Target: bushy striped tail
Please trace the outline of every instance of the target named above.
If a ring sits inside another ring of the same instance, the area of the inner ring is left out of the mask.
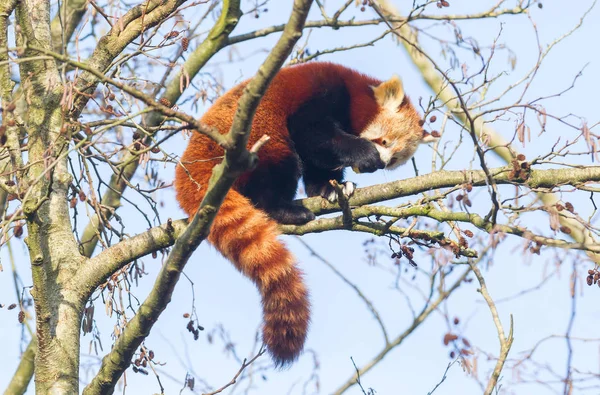
[[[230,189],[213,223],[208,240],[245,275],[255,283],[261,295],[264,315],[263,340],[275,363],[280,367],[293,362],[300,354],[304,345],[310,317],[310,308],[307,291],[303,282],[302,273],[296,266],[294,258],[282,242],[277,239],[279,235],[277,224],[262,211],[255,208],[249,200],[234,190]]]

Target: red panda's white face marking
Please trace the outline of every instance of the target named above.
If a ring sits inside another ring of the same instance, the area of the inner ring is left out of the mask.
[[[382,161],[386,164],[386,169],[393,169],[403,164],[411,158],[420,144],[435,141],[434,137],[423,131],[421,117],[405,95],[401,81],[397,75],[373,88],[374,97],[381,109],[373,120],[359,136],[373,142],[378,150]]]

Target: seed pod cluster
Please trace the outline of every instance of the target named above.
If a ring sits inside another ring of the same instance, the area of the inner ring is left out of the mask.
[[[186,326],[186,328],[189,332],[193,334],[194,340],[198,340],[199,336],[199,332],[204,330],[204,328],[203,327],[199,325],[195,325],[195,324],[193,320],[190,320]]]
[[[530,247],[530,249],[529,249],[532,254],[540,255],[541,248],[543,244],[540,242],[536,242],[535,245]]]
[[[140,373],[145,375],[149,375],[146,369],[148,365],[154,358],[154,352],[150,349],[147,353],[145,347],[142,347],[140,353],[139,357],[132,362],[133,364],[132,368],[135,373]]]
[[[446,346],[452,345],[455,350],[450,351],[449,356],[453,360],[457,355],[466,356],[472,355],[473,353],[472,347],[470,341],[463,336],[452,332],[447,332],[443,338],[443,344]],[[459,320],[456,316],[454,319],[454,325],[458,325]]]
[[[440,0],[442,1],[438,1],[436,5],[437,5],[438,8],[448,7],[450,6],[449,2],[445,0]]]
[[[167,98],[163,97],[161,99],[160,97],[159,103],[167,107],[172,107],[172,104]]]
[[[510,172],[508,176],[509,180],[513,180],[524,181],[528,179],[530,174],[531,169],[530,168],[530,163],[526,162],[526,158],[524,154],[520,154],[511,161],[512,170]]]
[[[597,284],[600,288],[600,272],[598,271],[598,267],[596,267],[593,269],[588,270],[588,275],[586,279],[588,286],[593,286],[591,285]]]
[[[168,33],[167,33],[164,38],[167,39],[172,39],[178,37],[180,33],[179,31],[172,31]]]
[[[396,264],[399,264],[399,260],[404,256],[409,262],[413,267],[418,267],[417,263],[413,260],[414,248],[410,247],[407,245],[403,245],[400,247],[400,251],[396,252],[394,252],[391,256],[392,259],[396,259]]]

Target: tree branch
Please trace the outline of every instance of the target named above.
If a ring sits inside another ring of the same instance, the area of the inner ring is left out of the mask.
[[[33,375],[34,371],[34,364],[37,348],[37,337],[34,336],[30,342],[22,356],[19,364],[9,384],[4,393],[6,395],[21,395],[25,393]]]
[[[442,222],[455,221],[470,223],[486,232],[502,232],[518,236],[551,247],[600,252],[600,245],[585,243],[571,243],[538,235],[528,230],[516,226],[493,224],[476,214],[464,212],[448,212],[434,209],[430,206],[420,205],[401,207],[369,206],[369,204],[380,203],[387,200],[415,195],[429,190],[469,183],[475,187],[487,185],[485,172],[480,171],[442,171],[408,179],[357,189],[348,202],[352,209],[352,230],[376,235],[393,234],[405,237],[439,243],[446,239],[443,232],[415,229],[406,229],[375,222],[358,222],[357,219],[372,216],[390,216],[395,218],[426,217]],[[128,239],[123,240],[91,259],[78,271],[76,281],[81,284],[86,284],[93,289],[113,273],[134,260],[158,250],[171,246],[181,234],[185,226],[185,220],[172,221],[172,234],[166,225],[159,226]],[[532,170],[527,180],[508,180],[509,168],[490,168],[497,184],[511,184],[550,188],[559,185],[571,184],[575,185],[600,181],[600,168]],[[342,216],[331,218],[320,218],[303,225],[280,225],[283,234],[301,235],[339,229],[346,229]],[[318,215],[329,213],[340,212],[342,208],[320,197],[314,197],[296,201]],[[466,248],[460,248],[460,255],[473,258],[478,255],[476,251]]]
[[[463,184],[470,184],[474,186],[486,186],[486,174],[481,170],[466,170],[464,171],[440,171],[412,178],[400,180],[371,187],[358,189],[348,202],[351,207],[355,207],[413,195],[431,190],[442,188],[448,188]],[[535,170],[531,170],[529,177],[525,180],[511,180],[509,176],[512,168],[506,167],[489,169],[496,184],[507,184],[527,186],[531,188],[552,188],[564,185],[571,185],[575,186],[589,182],[600,182],[600,167]],[[319,197],[312,197],[296,202],[313,211],[317,215],[341,211],[338,203],[330,203]]]
[[[484,392],[485,395],[491,395],[496,386],[514,339],[513,336],[513,318],[511,313],[510,320],[510,326],[508,338],[506,337],[496,306],[488,291],[484,278],[476,263],[469,260],[469,266],[474,273],[480,285],[480,289],[478,291],[481,293],[489,308],[497,331],[501,348],[498,360]]]

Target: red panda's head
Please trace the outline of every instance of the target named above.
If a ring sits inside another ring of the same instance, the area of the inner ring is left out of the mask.
[[[393,169],[403,164],[412,157],[420,143],[426,143],[436,140],[433,136],[423,130],[423,123],[419,114],[405,95],[401,81],[397,75],[389,80],[371,88],[378,106],[378,112],[374,118],[361,133],[360,137],[370,140],[376,145],[382,161],[386,164],[386,169]]]

